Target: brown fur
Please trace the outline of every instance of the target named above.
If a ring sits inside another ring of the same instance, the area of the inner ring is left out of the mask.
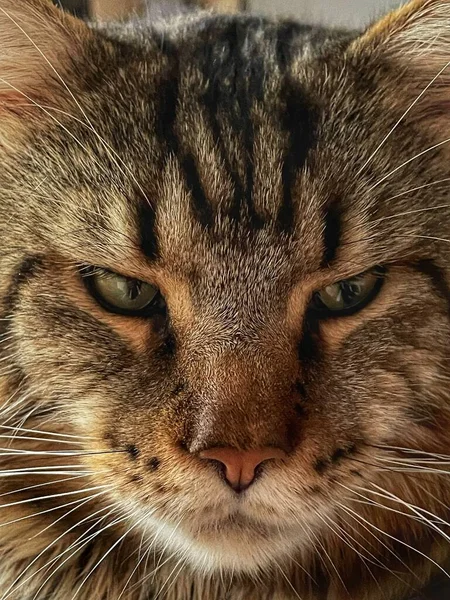
[[[446,597],[444,570],[449,567],[449,309],[448,102],[450,1],[414,0],[361,35],[312,29],[238,16],[198,15],[155,26],[142,23],[89,27],[40,0],[0,0],[0,116],[1,193],[0,248],[0,369],[0,511],[0,599],[195,600],[408,600],[421,592],[426,599]],[[167,302],[167,315],[151,319],[109,313],[92,298],[79,273],[87,266],[97,266],[156,285]],[[380,265],[387,273],[378,297],[353,316],[314,320],[308,307],[315,291]],[[264,462],[256,481],[240,496],[227,486],[215,465],[198,457],[203,449],[219,446],[245,450],[268,446],[284,449],[288,459]]]

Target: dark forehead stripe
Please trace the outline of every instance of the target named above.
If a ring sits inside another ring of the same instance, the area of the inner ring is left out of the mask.
[[[236,40],[236,27],[234,22],[227,23],[219,32],[211,21],[207,40],[198,46],[195,53],[195,60],[206,84],[204,91],[199,97],[199,101],[204,111],[211,134],[221,162],[233,186],[233,199],[227,214],[232,220],[238,220],[241,210],[241,203],[244,196],[245,182],[241,180],[233,157],[228,153],[221,122],[224,119],[236,122],[235,109],[234,103],[230,102],[230,94],[224,91],[224,81],[229,85],[235,80],[235,70],[236,66],[233,59],[232,42]],[[219,106],[221,111],[221,121],[218,117]],[[209,38],[214,43],[209,43]]]
[[[229,213],[232,218],[245,219],[251,229],[264,226],[264,218],[255,207],[254,188],[254,145],[256,132],[251,110],[257,104],[270,114],[284,106],[284,114],[280,114],[280,136],[289,140],[282,170],[283,198],[275,219],[279,230],[291,231],[294,224],[293,190],[298,172],[304,165],[314,141],[315,129],[315,114],[299,82],[290,80],[290,67],[293,57],[300,53],[303,35],[310,34],[311,28],[304,30],[292,23],[271,24],[253,17],[219,16],[198,21],[190,26],[176,39],[160,38],[161,51],[168,64],[167,74],[160,83],[160,91],[156,135],[167,156],[172,155],[177,158],[190,195],[194,216],[205,228],[214,224],[215,200],[208,197],[199,174],[195,148],[202,140],[189,140],[190,152],[177,136],[177,127],[183,120],[181,96],[195,96],[203,105],[210,130],[221,161],[232,183],[234,192]],[[145,253],[153,259],[157,253],[157,245],[154,234],[156,216],[152,208],[143,204],[140,213],[142,247]],[[193,67],[199,69],[205,83],[202,91],[183,89],[184,73]],[[275,74],[283,80],[278,106],[274,107],[266,92]],[[237,143],[240,152],[233,156],[229,154]],[[240,166],[236,160],[244,160]],[[231,134],[235,140],[228,139]]]
[[[175,127],[178,111],[178,105],[180,93],[180,58],[178,49],[171,41],[161,36],[159,46],[163,59],[167,61],[167,73],[160,85],[159,104],[157,108],[156,127],[156,137],[165,154],[166,160],[170,155],[178,158],[179,164],[184,175],[187,187],[190,191],[195,215],[204,226],[210,224],[212,219],[211,207],[205,196],[196,167],[194,158],[190,154],[182,152]],[[143,198],[140,203],[139,220],[141,247],[145,255],[152,260],[158,259],[159,250],[155,227],[156,223],[156,206]],[[162,169],[165,164],[160,164]]]
[[[140,240],[140,245],[143,252],[149,259],[156,260],[159,255],[159,248],[155,230],[156,212],[155,207],[148,198],[140,197],[138,212],[138,217]]]
[[[305,94],[298,83],[291,80],[287,75],[283,92],[285,108],[283,119],[284,132],[288,136],[289,142],[282,170],[283,200],[278,213],[277,224],[279,229],[285,231],[291,231],[294,225],[293,188],[296,182],[296,176],[306,163],[307,157],[314,144],[316,127],[316,115],[311,103],[306,99]]]
[[[174,124],[176,115],[179,91],[178,74],[178,56],[176,46],[157,32],[153,32],[154,41],[158,43],[162,58],[167,63],[165,75],[159,83],[159,101],[155,109],[156,113],[155,122],[155,133],[157,141],[167,154],[167,151],[177,154],[178,150],[178,142],[174,132]],[[139,191],[137,195],[139,199],[138,219],[141,249],[146,256],[152,260],[156,260],[159,255],[159,250],[156,232],[156,214],[157,198],[146,197]],[[161,173],[164,166],[162,162],[159,166]]]
[[[333,203],[327,208],[324,220],[325,223],[324,228],[324,254],[322,262],[322,266],[325,267],[335,259],[340,242],[341,234],[341,214],[339,206],[335,203]]]
[[[299,44],[294,42],[303,34],[311,35],[312,27],[302,27],[288,21],[275,26],[253,18],[238,19],[227,17],[223,22],[209,22],[210,31],[206,46],[199,49],[197,57],[204,78],[208,85],[204,98],[213,132],[231,179],[234,183],[235,195],[233,213],[241,215],[243,205],[253,227],[263,226],[262,218],[255,209],[253,195],[254,161],[253,147],[256,134],[251,116],[251,109],[255,102],[265,104],[266,87],[271,85],[272,78],[280,73],[285,80],[281,94],[280,103],[285,103],[285,111],[280,120],[280,136],[287,136],[289,141],[283,169],[283,202],[278,215],[278,226],[284,230],[291,229],[293,224],[292,189],[297,171],[302,168],[314,140],[315,114],[299,84],[289,81],[289,69],[293,58],[299,51]],[[220,127],[217,120],[217,112],[227,115],[231,130],[242,140],[245,159],[245,181],[240,181],[237,173],[231,169],[220,140]],[[279,109],[266,103],[265,110],[272,112]]]
[[[183,50],[176,48],[174,44],[162,38],[161,47],[170,65],[170,76],[164,84],[160,97],[160,118],[158,136],[160,143],[167,148],[168,154],[177,158],[187,186],[190,192],[191,201],[194,215],[201,224],[205,227],[211,226],[213,219],[212,207],[203,189],[194,156],[182,148],[176,130],[176,123],[179,116],[182,120],[183,114],[179,115],[178,105],[180,96],[184,91],[181,87],[180,81],[183,64]]]
[[[261,223],[253,205],[253,189],[254,175],[253,156],[254,134],[251,116],[252,103],[257,99],[263,100],[264,59],[262,52],[256,52],[254,38],[261,24],[253,19],[238,19],[231,17],[223,17],[217,21],[211,20],[202,32],[194,57],[206,85],[206,91],[201,98],[221,160],[234,187],[234,199],[228,216],[238,219],[244,212],[253,227],[259,227]],[[238,170],[226,152],[223,135],[231,135],[241,142],[245,164],[243,169],[244,179],[240,177]],[[218,117],[218,112],[229,128],[228,134],[222,130]]]

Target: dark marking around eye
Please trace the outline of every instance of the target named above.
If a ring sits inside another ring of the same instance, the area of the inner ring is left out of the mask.
[[[155,471],[159,468],[160,464],[160,460],[156,457],[152,457],[147,463],[148,468],[153,471]]]
[[[341,234],[341,216],[338,207],[331,205],[329,208],[325,216],[324,239],[324,255],[322,263],[322,266],[326,266],[334,260],[339,246]]]
[[[413,265],[417,271],[427,276],[430,280],[435,290],[442,299],[446,302],[448,308],[448,312],[450,315],[450,287],[447,282],[444,270],[432,260],[422,260]]]
[[[181,165],[187,185],[191,193],[192,199],[192,205],[195,216],[203,227],[212,227],[214,215],[212,207],[206,195],[201,183],[200,178],[195,161],[192,155],[187,155],[181,160]]]
[[[319,357],[318,326],[317,322],[306,317],[301,338],[298,349],[299,359],[303,362],[313,362]]]

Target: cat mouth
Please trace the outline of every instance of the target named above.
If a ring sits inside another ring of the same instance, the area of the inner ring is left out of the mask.
[[[200,516],[194,524],[190,525],[191,535],[196,536],[213,535],[217,536],[231,534],[247,533],[257,536],[255,537],[272,535],[275,533],[279,534],[283,527],[278,523],[275,524],[268,519],[256,519],[241,510],[235,510],[226,516],[210,514],[206,517]]]

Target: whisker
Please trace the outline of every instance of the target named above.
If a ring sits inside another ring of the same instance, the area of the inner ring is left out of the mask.
[[[374,483],[370,481],[370,485],[376,488],[380,492],[377,492],[358,486],[357,489],[380,496],[398,503],[407,508],[419,517],[434,530],[448,541],[450,541],[450,536],[444,532],[436,525],[421,513],[424,513],[431,516],[443,525],[450,527],[450,524],[443,519],[427,510],[414,504],[409,503]]]
[[[344,511],[352,513],[371,527],[383,535],[397,542],[413,551],[432,563],[435,566],[448,578],[450,578],[450,574],[440,565],[433,559],[427,555],[416,548],[408,544],[402,540],[393,536],[382,530],[366,519],[354,511],[350,508],[345,506],[338,502],[339,505]]]
[[[56,573],[59,570],[76,554],[85,547],[99,535],[103,531],[120,523],[126,519],[124,518],[115,520],[107,526],[102,528],[99,532],[95,532],[86,538],[86,534],[101,523],[105,519],[114,512],[115,508],[114,506],[110,512],[100,518],[85,532],[78,537],[76,541],[71,544],[67,549],[58,554],[58,556],[49,561],[42,567],[35,572],[37,573],[44,569],[48,569],[64,556],[66,554],[75,548],[75,550],[60,563],[47,577],[41,585],[32,600],[39,600],[40,592]],[[30,579],[35,575],[33,574],[27,579]],[[90,515],[89,518],[91,518],[95,515]],[[110,507],[106,507],[107,511]]]
[[[85,451],[81,452],[76,450],[72,451],[68,450],[42,451],[26,450],[22,449],[4,448],[0,448],[0,457],[9,456],[21,456],[25,455],[36,456],[49,456],[72,457],[78,457],[109,454],[126,453],[126,450],[115,450],[93,451]]]
[[[128,586],[132,580],[134,575],[138,570],[143,561],[147,558],[147,553],[145,553],[141,556],[139,556],[142,548],[144,537],[146,533],[146,529],[145,528],[141,538],[141,542],[139,548],[138,560],[135,566],[127,580],[122,590],[117,599],[117,600],[121,600]]]
[[[182,556],[178,562],[175,565],[173,569],[169,574],[161,588],[159,590],[154,600],[158,600],[160,597],[166,586],[169,582],[173,574],[181,563],[181,567],[174,579],[174,581],[175,581],[182,569],[186,562],[186,560],[185,556]],[[167,595],[173,584],[173,581],[171,585],[167,590]]]
[[[365,169],[374,157],[384,145],[403,120],[420,100],[434,83],[448,67],[450,65],[450,61],[443,66],[435,76],[421,92],[410,105],[407,109],[398,120],[369,157],[367,160],[357,172],[357,177]]]
[[[428,153],[446,144],[450,141],[450,138],[448,138],[431,146],[417,154],[411,158],[403,162],[403,163],[392,170],[387,174],[380,179],[377,183],[373,185],[368,189],[368,194],[375,189],[394,174],[407,165]]]
[[[19,440],[30,441],[37,441],[48,442],[56,444],[65,444],[80,445],[84,445],[84,442],[77,442],[73,440],[66,440],[46,438],[30,436],[10,435],[0,434],[1,439]]]
[[[73,506],[74,504],[78,504],[85,499],[81,498],[61,505],[40,511],[36,513],[29,514],[6,522],[0,522],[0,527],[8,526],[25,520],[53,512],[69,506]],[[107,492],[106,491],[98,493],[100,495]]]
[[[102,558],[97,561],[88,574],[84,577],[82,581],[71,598],[71,600],[75,600],[78,594],[88,579],[98,567],[107,557],[125,538],[129,533],[137,527],[144,521],[144,516],[128,528],[126,532],[121,536],[119,538],[110,548],[103,556]]]
[[[361,527],[370,535],[386,550],[392,555],[394,559],[400,563],[403,567],[415,577],[418,577],[409,566],[406,562],[404,562],[398,554],[396,554],[392,548],[388,545],[370,529],[365,525],[363,521],[358,520],[355,516],[350,514],[351,513],[346,512],[346,515],[356,521],[360,527]],[[345,507],[342,503],[338,502],[338,506],[345,511]],[[380,529],[380,533],[383,533]]]
[[[370,562],[375,566],[386,568],[380,560],[374,555],[362,544],[348,532],[335,522],[331,517],[317,513],[317,515],[323,523],[333,531],[333,533],[361,558],[370,572],[370,569],[367,567],[366,562]],[[354,542],[363,550],[368,553],[373,560],[364,555],[352,545],[349,543],[348,538]],[[336,527],[341,533],[335,530]]]
[[[297,590],[294,587],[288,576],[285,573],[277,561],[273,561],[278,570],[281,574],[282,576],[288,584],[290,588],[293,592],[296,597],[300,600],[304,600],[303,599],[299,594]]]
[[[402,217],[409,215],[422,213],[439,210],[450,208],[450,204],[444,204],[436,206],[430,207],[410,210],[388,215],[372,221],[369,221],[368,224],[370,225],[369,230],[373,229],[374,226],[382,222]],[[414,191],[426,187],[425,185],[417,187],[412,190],[408,190],[408,192]],[[391,200],[403,194],[399,194],[389,199]],[[441,181],[447,181],[446,179]],[[450,178],[447,180],[450,181]]]
[[[4,508],[8,508],[14,506],[26,504],[31,502],[32,503],[39,501],[68,496],[75,495],[86,492],[98,490],[100,489],[111,488],[111,485],[107,484],[103,484],[105,485],[100,485],[73,491],[60,493],[37,497],[32,498],[11,503],[4,504],[0,504],[0,509]]]
[[[60,558],[61,554],[54,558],[38,569],[30,575],[18,585],[17,584],[26,573],[39,559],[46,552],[61,540],[65,536],[78,526],[111,507],[103,507],[80,521],[61,534],[41,551],[27,566],[13,582],[3,595],[0,600],[6,600],[12,593],[16,593],[19,589],[40,572],[53,564]],[[37,593],[43,588],[50,578],[47,578],[39,589]],[[62,553],[63,556],[71,547],[73,544]],[[103,492],[97,495],[105,493]],[[79,504],[78,506],[75,508],[79,508]]]
[[[404,447],[387,445],[380,445],[370,444],[371,447],[378,449],[382,449],[398,451],[403,453],[424,455],[429,457],[441,459],[441,458],[450,460],[450,455],[446,455],[435,453],[425,451],[421,449],[416,449],[408,447]]]
[[[76,476],[67,477],[62,479],[56,480],[47,481],[43,483],[33,485],[24,487],[7,492],[1,493],[0,498],[9,495],[26,491],[33,489],[49,486],[65,482],[72,481],[86,476],[84,475],[74,475]]]

